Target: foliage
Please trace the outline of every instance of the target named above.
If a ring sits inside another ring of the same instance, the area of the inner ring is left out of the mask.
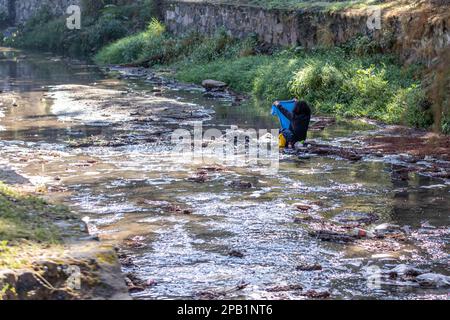
[[[0,28],[2,28],[6,26],[7,26],[8,20],[9,22],[9,17],[8,12],[4,10],[0,10]]]
[[[85,9],[82,21],[82,28],[79,30],[69,30],[66,26],[66,19],[63,17],[54,17],[48,7],[42,7],[33,18],[27,21],[14,36],[4,40],[5,45],[31,49],[35,49],[55,52],[67,55],[89,57],[105,45],[135,32],[148,21],[153,13],[154,8],[153,1],[149,0],[137,1],[128,5],[118,6],[109,4],[110,1],[104,0],[89,1],[85,0],[87,3],[84,7]]]

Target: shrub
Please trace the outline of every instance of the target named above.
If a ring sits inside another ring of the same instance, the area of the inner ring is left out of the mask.
[[[4,10],[0,10],[0,28],[6,27],[9,22],[9,16],[8,12]]]
[[[137,1],[127,5],[118,6],[110,5],[112,1],[108,0],[84,0],[84,7],[82,25],[82,30],[69,30],[65,27],[66,23],[65,18],[52,16],[50,8],[46,7],[41,8],[35,16],[28,20],[26,24],[20,28],[19,32],[15,36],[6,40],[6,44],[12,46],[50,51],[68,55],[73,55],[85,57],[91,56],[101,48],[110,43],[126,36],[140,27],[144,23],[141,19],[146,19],[144,24],[147,24],[155,9],[152,0]]]
[[[103,64],[114,64],[129,63],[144,58],[144,49],[153,48],[160,48],[160,44],[163,39],[165,30],[164,26],[156,20],[154,18],[147,28],[147,30],[134,35],[123,38],[101,49],[95,58],[96,62]]]
[[[444,115],[441,120],[441,124],[442,132],[445,134],[450,134],[450,116],[448,115]]]

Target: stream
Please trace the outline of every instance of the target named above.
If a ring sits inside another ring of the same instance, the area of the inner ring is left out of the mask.
[[[450,181],[410,172],[405,180],[392,175],[392,168],[399,160],[394,157],[365,157],[357,162],[329,156],[299,156],[281,153],[277,173],[264,173],[258,163],[244,166],[206,164],[188,157],[173,157],[170,135],[177,128],[192,130],[192,124],[203,120],[203,127],[225,130],[234,124],[241,129],[275,129],[279,125],[267,106],[248,101],[236,106],[227,99],[213,99],[204,96],[201,88],[162,80],[120,69],[104,71],[95,66],[46,54],[36,54],[1,48],[0,54],[0,180],[32,185],[53,201],[65,204],[88,219],[91,234],[120,247],[124,273],[143,280],[142,289],[131,291],[135,299],[190,299],[213,298],[242,299],[305,299],[323,296],[335,299],[446,299],[449,293],[448,285],[425,287],[410,279],[394,279],[388,270],[404,264],[446,277],[450,275],[448,259],[450,198]],[[347,243],[324,241],[311,235],[311,229],[325,228],[331,223],[354,222],[360,218],[375,217],[371,222],[358,228],[370,229],[383,223],[397,225],[404,238],[358,240]],[[355,138],[383,129],[376,124],[365,121],[339,121],[319,130],[311,130],[309,140],[340,146],[360,144]],[[377,286],[368,284],[374,274],[380,278]],[[299,211],[298,202],[307,207]]]

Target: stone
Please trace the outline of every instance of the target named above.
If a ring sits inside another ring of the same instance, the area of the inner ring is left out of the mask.
[[[389,276],[394,279],[398,277],[415,277],[423,273],[424,273],[424,271],[414,267],[405,264],[401,264],[388,271]]]
[[[342,243],[346,243],[351,242],[355,240],[355,237],[344,233],[340,233],[332,231],[324,230],[318,230],[320,231],[315,231],[309,232],[310,236],[314,237],[323,241]]]
[[[227,85],[226,83],[220,81],[209,79],[202,81],[202,85],[205,89],[210,90],[216,90],[225,89]]]
[[[319,264],[301,264],[297,266],[296,265],[296,270],[299,271],[317,271],[322,270],[322,266]]]
[[[432,288],[449,287],[450,285],[450,277],[441,274],[431,273],[426,273],[418,276],[415,279],[419,284],[422,287],[434,287]]]
[[[295,203],[294,205],[296,209],[297,209],[301,211],[308,211],[313,208],[311,207],[313,206],[307,205],[309,204],[299,203]]]
[[[333,218],[334,221],[347,225],[352,225],[357,226],[361,224],[370,224],[378,220],[379,220],[379,216],[373,213],[356,212],[350,211],[345,211],[341,213],[340,213]]]
[[[330,297],[330,292],[326,291],[319,291],[313,290],[309,290],[302,294],[303,295],[309,298],[314,298],[316,299],[323,298],[321,299]]]
[[[239,258],[243,258],[244,256],[245,255],[241,252],[237,250],[232,250],[227,254],[230,256]]]
[[[400,226],[393,224],[388,223],[384,223],[379,225],[377,225],[374,229],[373,231],[376,237],[383,237],[390,236],[392,237],[404,235],[404,231],[402,230]]]
[[[268,292],[275,292],[292,291],[299,291],[303,290],[303,287],[300,285],[296,284],[293,284],[289,285],[282,285],[273,287],[266,290]]]
[[[249,189],[253,187],[252,183],[247,181],[243,181],[235,180],[236,181],[229,182],[228,185],[234,188],[241,189]]]

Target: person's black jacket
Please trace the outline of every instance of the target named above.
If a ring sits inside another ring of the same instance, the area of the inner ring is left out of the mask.
[[[281,113],[289,119],[291,123],[289,128],[292,132],[294,136],[294,143],[298,141],[302,141],[306,139],[311,116],[311,110],[309,109],[303,110],[299,115],[289,111],[281,105],[277,106]]]

